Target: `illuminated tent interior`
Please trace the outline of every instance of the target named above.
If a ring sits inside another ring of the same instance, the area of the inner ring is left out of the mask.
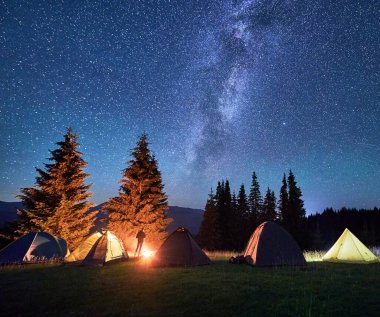
[[[163,243],[156,253],[153,260],[153,266],[192,266],[207,265],[211,263],[210,259],[208,257],[200,247],[186,228],[179,227],[171,234],[168,237]]]
[[[272,222],[265,222],[259,225],[252,235],[245,249],[244,256],[248,263],[254,266],[303,266],[307,264],[301,250],[297,243],[287,231],[277,224]]]
[[[21,237],[8,245],[0,251],[0,263],[25,263],[45,261],[63,258],[69,253],[66,242],[62,239],[58,239],[46,232],[32,232]]]
[[[346,228],[342,234],[335,243],[330,249],[323,257],[323,261],[334,262],[357,263],[361,263],[365,264],[378,262],[378,258],[352,233]]]
[[[106,231],[102,233],[96,232],[87,237],[70,255],[65,258],[65,262],[71,262],[78,263],[86,265],[102,265],[108,262],[118,260],[128,259],[128,254],[124,249],[122,241],[109,231]]]

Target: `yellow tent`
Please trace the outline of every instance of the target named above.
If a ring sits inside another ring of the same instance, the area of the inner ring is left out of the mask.
[[[73,262],[90,265],[102,265],[108,262],[116,260],[128,259],[128,254],[124,250],[122,241],[109,231],[107,231],[102,233],[96,232],[88,237],[68,256],[65,259],[66,262]]]
[[[373,263],[378,262],[378,258],[352,233],[346,228],[343,233],[332,247],[323,257],[323,261],[333,262],[354,263]]]

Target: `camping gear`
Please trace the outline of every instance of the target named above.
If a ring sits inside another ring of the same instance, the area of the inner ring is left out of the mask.
[[[378,262],[378,258],[358,239],[355,235],[346,228],[342,234],[335,243],[330,249],[323,257],[323,261],[333,262],[354,263],[360,263],[364,264],[369,263],[374,263]]]
[[[32,263],[55,260],[63,259],[68,251],[66,242],[62,239],[58,239],[46,232],[33,232],[28,234],[27,234],[14,241],[0,251],[0,263],[4,264],[9,263]]]
[[[294,239],[287,231],[277,224],[272,222],[265,222],[259,225],[252,235],[245,250],[244,255],[246,262],[254,266],[282,266],[286,265],[291,266],[303,266],[307,264],[300,248]]]
[[[229,259],[229,263],[234,264],[244,264],[246,263],[246,259],[245,259],[244,255],[236,255],[238,256],[233,256]]]
[[[123,260],[128,259],[128,254],[124,249],[122,241],[109,231],[102,232],[104,233],[96,232],[90,235],[83,241],[80,244],[69,256],[65,258],[65,262],[72,262],[81,264],[86,265],[102,265],[108,262],[118,260]]]
[[[168,237],[163,243],[156,253],[153,259],[152,264],[155,266],[192,266],[207,265],[211,263],[210,259],[208,257],[200,247],[194,239],[188,230],[182,227],[179,227],[171,234]]]

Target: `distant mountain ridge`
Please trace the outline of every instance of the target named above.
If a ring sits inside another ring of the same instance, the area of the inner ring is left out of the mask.
[[[167,231],[169,232],[173,231],[178,227],[186,227],[191,233],[195,235],[199,233],[201,224],[203,217],[204,211],[200,209],[187,208],[176,206],[169,206],[168,217],[173,219],[173,222],[168,225]]]
[[[199,232],[203,216],[203,210],[199,209],[188,208],[175,206],[169,206],[168,217],[173,219],[173,222],[167,227],[167,231],[170,233],[178,227],[186,227],[192,234],[197,235]],[[22,209],[24,205],[20,202],[6,202],[0,201],[0,229],[5,225],[5,223],[17,220],[18,216],[16,212],[17,209]],[[102,226],[102,219],[108,217],[102,211],[103,203],[91,208],[92,211],[98,210],[97,218],[95,222],[95,227],[99,230]]]
[[[4,227],[4,226],[7,222],[11,222],[16,220],[18,216],[16,212],[17,209],[19,209],[23,208],[23,204],[20,202],[8,202],[0,201],[0,228]]]

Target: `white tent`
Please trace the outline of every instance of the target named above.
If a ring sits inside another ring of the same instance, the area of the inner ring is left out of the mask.
[[[336,242],[324,256],[322,261],[335,262],[360,263],[373,263],[378,262],[378,258],[352,233],[346,228],[343,233]]]

